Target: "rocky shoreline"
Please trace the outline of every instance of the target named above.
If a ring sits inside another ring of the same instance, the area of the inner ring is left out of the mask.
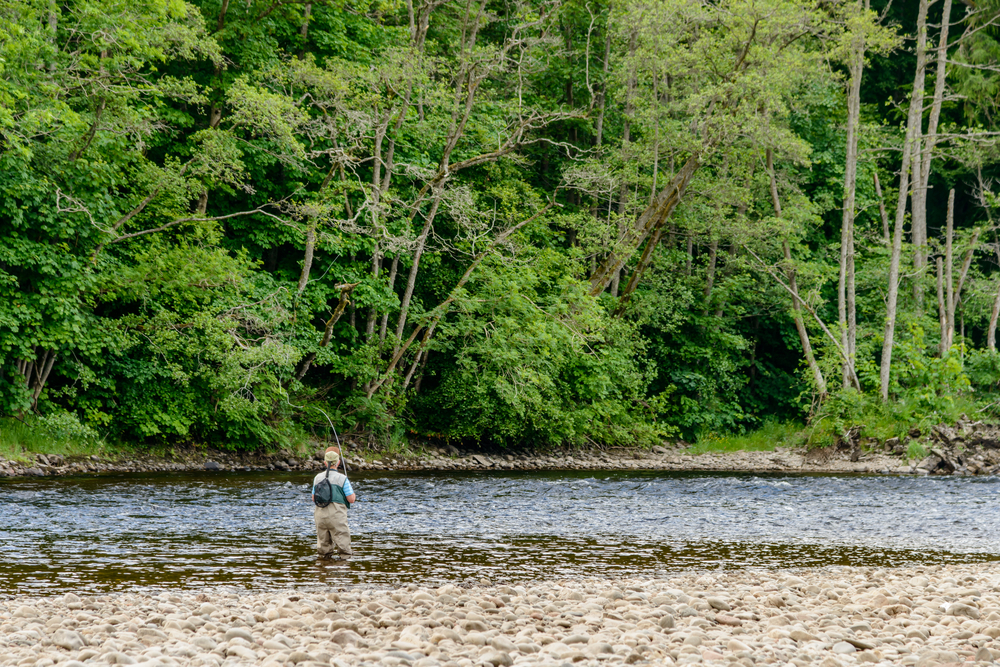
[[[976,475],[1000,473],[1000,426],[963,419],[953,426],[937,425],[925,434],[914,428],[905,439],[891,438],[883,442],[859,436],[861,428],[853,429],[831,447],[811,449],[777,449],[773,451],[745,451],[692,455],[684,443],[647,449],[616,448],[533,453],[488,453],[460,449],[452,445],[414,444],[409,455],[372,452],[347,440],[344,450],[350,472],[359,471],[637,470],[797,473],[839,473],[914,475],[939,474]],[[307,458],[288,452],[266,453],[240,453],[190,448],[162,457],[145,454],[130,458],[89,456],[65,458],[57,455],[36,454],[32,461],[0,461],[0,477],[99,474],[103,473],[280,470],[314,470],[321,466],[321,453]],[[926,454],[917,461],[906,458],[913,442]]]
[[[373,455],[363,458],[345,449],[349,471],[463,471],[542,470],[626,470],[711,471],[918,474],[928,472],[906,462],[903,457],[871,452],[855,458],[835,452],[778,449],[767,452],[712,453],[692,455],[681,449],[657,447],[652,450],[628,449],[596,450],[577,450],[556,454],[494,454],[427,449],[417,456]],[[321,455],[317,454],[308,459],[285,452],[270,454],[237,454],[226,452],[201,450],[166,458],[144,455],[128,459],[92,456],[65,458],[61,456],[38,454],[30,462],[0,460],[0,477],[35,477],[90,474],[210,471],[316,470],[321,466]]]
[[[790,571],[747,570],[693,574],[661,579],[590,579],[538,582],[525,585],[423,588],[414,584],[395,590],[356,589],[136,593],[90,596],[67,593],[49,597],[12,597],[0,601],[0,665],[79,667],[92,664],[211,667],[246,664],[310,667],[396,666],[429,667],[608,665],[781,665],[833,667],[852,665],[903,665],[919,667],[993,663],[1000,655],[1000,576],[991,564],[884,569],[843,567]]]

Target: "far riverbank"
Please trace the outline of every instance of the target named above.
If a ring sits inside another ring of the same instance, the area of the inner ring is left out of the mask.
[[[343,449],[349,471],[548,470],[631,470],[793,473],[922,475],[927,474],[984,475],[1000,474],[1000,425],[963,419],[952,425],[939,424],[923,433],[915,428],[904,438],[889,438],[883,442],[863,437],[862,429],[853,429],[831,446],[816,448],[777,447],[768,451],[746,451],[693,453],[685,442],[644,448],[602,448],[525,452],[492,452],[458,448],[454,445],[412,442],[406,452],[377,451],[345,438]],[[234,452],[202,447],[172,448],[161,453],[151,452],[95,454],[65,457],[57,454],[31,454],[20,460],[0,460],[0,477],[8,477],[143,472],[290,470],[314,470],[322,467],[322,451],[326,444],[317,443],[313,452]]]
[[[773,451],[691,454],[682,448],[575,450],[569,452],[534,454],[507,453],[503,454],[426,449],[415,455],[372,454],[360,455],[347,446],[345,450],[349,471],[548,470],[630,470],[828,473],[928,474],[927,470],[918,467],[919,462],[909,462],[902,456],[870,452],[854,458],[850,453],[823,450],[777,449]],[[165,456],[146,454],[130,456],[86,456],[66,458],[58,455],[35,454],[30,461],[0,460],[0,477],[67,475],[148,472],[290,470],[315,471],[322,466],[320,453],[305,458],[288,452],[266,453],[236,453],[205,449],[192,449]]]

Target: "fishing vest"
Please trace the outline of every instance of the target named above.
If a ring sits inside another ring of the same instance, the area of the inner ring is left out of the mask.
[[[314,490],[318,484],[327,478],[327,472],[329,472],[328,478],[332,491],[331,503],[338,503],[350,508],[350,504],[347,499],[343,489],[343,484],[347,481],[347,477],[343,474],[332,470],[322,472],[315,476],[313,486]]]

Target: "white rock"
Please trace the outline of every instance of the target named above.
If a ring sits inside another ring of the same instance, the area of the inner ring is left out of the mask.
[[[848,654],[856,652],[854,645],[844,641],[841,641],[834,644],[832,648],[832,651],[837,654]]]

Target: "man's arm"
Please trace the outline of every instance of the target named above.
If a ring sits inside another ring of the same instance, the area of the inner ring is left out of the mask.
[[[353,493],[347,496],[346,495],[346,499],[349,503],[354,504],[356,501],[356,494]]]

